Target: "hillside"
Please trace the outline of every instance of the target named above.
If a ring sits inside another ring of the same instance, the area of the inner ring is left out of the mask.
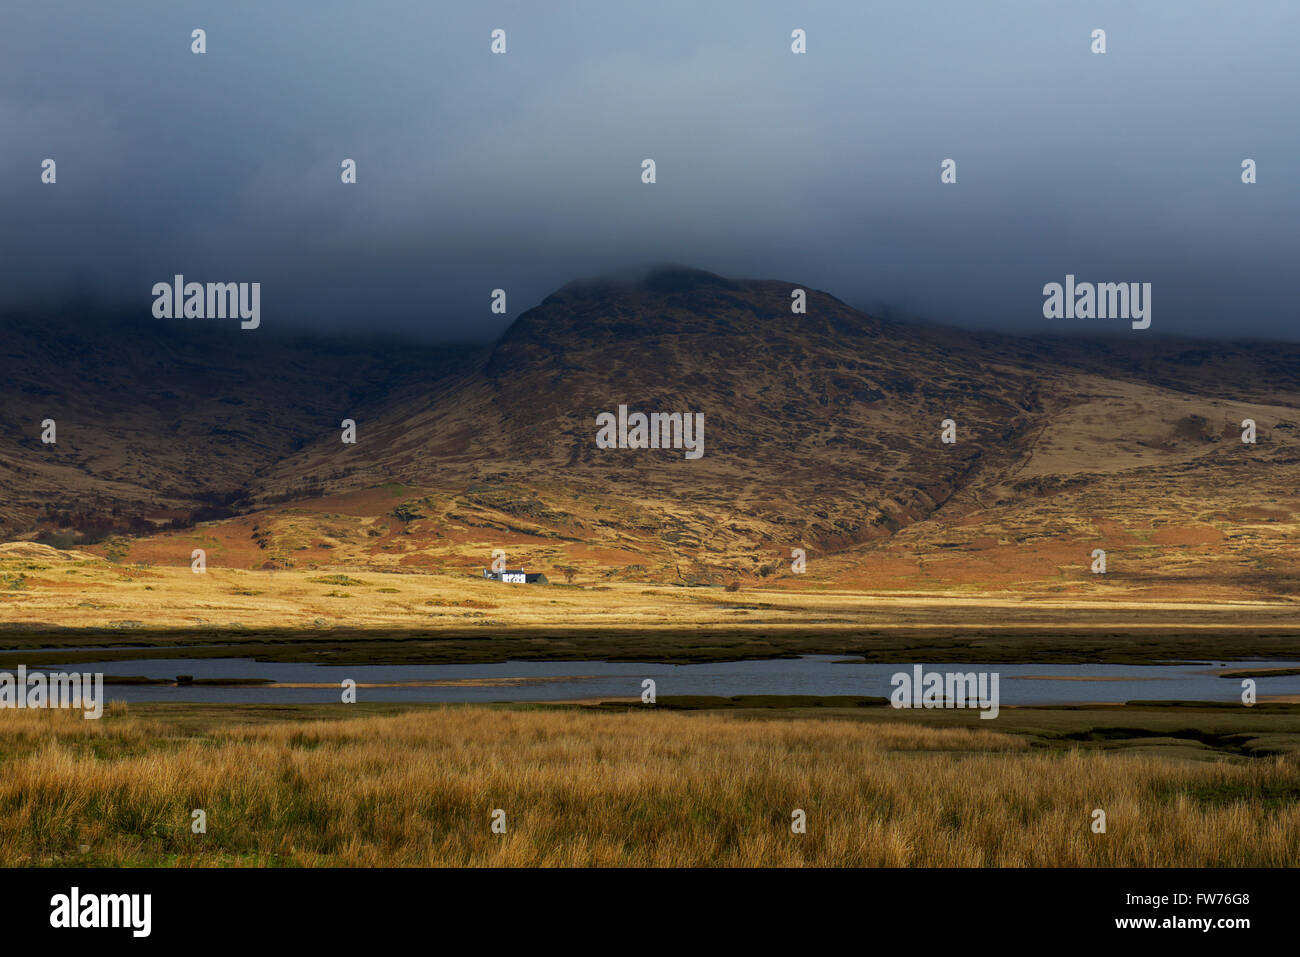
[[[880,321],[810,288],[807,315],[790,314],[791,282],[736,280],[670,267],[639,281],[570,283],[521,316],[490,352],[343,348],[284,342],[222,366],[157,331],[149,348],[42,353],[18,363],[21,431],[7,409],[0,450],[8,493],[2,516],[12,536],[49,530],[48,504],[94,501],[99,509],[135,509],[155,522],[216,494],[235,515],[220,521],[87,546],[129,563],[188,564],[191,546],[208,548],[210,563],[243,569],[330,566],[465,574],[490,562],[493,548],[557,578],[694,584],[762,581],[769,586],[1185,600],[1290,596],[1296,594],[1300,464],[1300,348],[1272,343],[1184,342],[1134,334],[1108,339],[1011,337]],[[689,460],[680,449],[598,449],[596,417],[622,404],[634,412],[703,412],[705,454]],[[49,402],[40,385],[56,367],[73,383],[56,456],[44,452],[35,428]],[[338,422],[348,414],[359,423],[356,445],[339,442]],[[1258,444],[1242,444],[1240,422],[1249,416],[1258,424]],[[807,575],[790,573],[793,547],[808,551]],[[1088,571],[1094,548],[1107,550],[1107,575]],[[941,421],[957,422],[957,443],[940,442]]]
[[[337,436],[340,421],[382,407],[405,389],[452,373],[466,351],[243,334],[197,322],[164,323],[96,313],[77,316],[6,315],[0,365],[4,402],[0,430],[0,533],[27,536],[38,530],[66,539],[99,538],[112,529],[144,533],[162,524],[227,515],[246,507],[259,473],[323,434]],[[42,443],[43,420],[56,422],[56,443]]]

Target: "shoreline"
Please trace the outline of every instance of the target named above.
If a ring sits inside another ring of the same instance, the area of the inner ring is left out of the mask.
[[[750,628],[501,628],[449,631],[340,628],[321,631],[294,629],[146,629],[113,632],[96,629],[0,629],[0,668],[6,660],[47,668],[101,660],[246,658],[261,662],[343,665],[494,664],[508,661],[557,662],[603,661],[628,663],[693,664],[783,659],[820,655],[876,663],[1075,664],[1157,665],[1178,662],[1203,662],[1210,666],[1236,663],[1244,678],[1268,667],[1245,662],[1300,661],[1300,627],[1207,626],[1197,630],[1166,626],[1134,633],[1108,624],[1091,627],[989,623],[964,629],[907,626]]]

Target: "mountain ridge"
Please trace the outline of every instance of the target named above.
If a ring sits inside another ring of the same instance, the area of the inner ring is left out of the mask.
[[[781,578],[793,587],[828,581],[852,587],[1189,590],[1208,584],[1222,592],[1291,594],[1300,469],[1300,346],[1134,338],[1029,338],[896,323],[867,316],[824,292],[782,281],[733,279],[670,265],[631,280],[584,280],[567,284],[519,316],[492,348],[451,350],[375,346],[313,351],[308,343],[237,346],[242,366],[173,342],[160,345],[184,375],[115,352],[113,375],[96,362],[63,360],[83,399],[112,409],[108,446],[129,436],[156,467],[133,466],[107,451],[46,454],[33,437],[39,409],[67,398],[40,394],[41,359],[12,375],[24,387],[27,433],[16,438],[12,418],[0,435],[0,469],[11,492],[0,515],[10,536],[47,537],[70,512],[37,508],[43,492],[58,504],[88,497],[137,521],[118,553],[159,561],[194,529],[156,530],[160,522],[212,517],[223,548],[247,563],[354,562],[451,571],[488,563],[494,546],[508,546],[542,568],[580,568],[584,574],[692,583]],[[641,412],[703,412],[706,424],[704,457],[691,462],[678,451],[597,449],[595,416],[623,405]],[[355,510],[356,528],[330,537],[317,521],[276,518],[252,531],[253,515],[332,514],[322,501]],[[1119,557],[1104,580],[1089,573],[1090,551],[1106,546]],[[151,423],[182,437],[179,450],[148,434]],[[1258,444],[1240,443],[1241,420],[1257,418]],[[807,578],[789,569],[794,547],[810,556]],[[339,441],[344,417],[357,421],[356,445]],[[794,288],[807,292],[807,315],[789,311]],[[132,404],[126,380],[154,377]],[[84,400],[73,417],[79,439],[90,415]],[[941,442],[942,422],[955,421],[957,443]],[[231,499],[208,507],[188,492]]]

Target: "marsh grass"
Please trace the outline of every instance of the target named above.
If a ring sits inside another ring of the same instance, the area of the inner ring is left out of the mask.
[[[1024,737],[979,730],[838,719],[738,718],[732,714],[447,706],[378,717],[195,725],[113,709],[99,722],[65,712],[0,712],[0,864],[650,866],[1286,866],[1300,859],[1300,766],[1292,756],[1184,762],[1157,756],[1080,750],[1034,751]],[[207,834],[190,833],[190,812],[207,810]],[[1090,832],[1093,808],[1107,811],[1108,833]],[[791,811],[807,811],[807,834],[791,834]],[[507,834],[490,832],[494,808],[506,810]]]

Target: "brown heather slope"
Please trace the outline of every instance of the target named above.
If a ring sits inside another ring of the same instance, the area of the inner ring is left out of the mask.
[[[806,317],[789,313],[791,283],[736,281],[688,270],[668,268],[639,283],[574,283],[520,317],[477,374],[444,395],[396,406],[371,423],[356,449],[322,440],[266,473],[265,496],[306,480],[341,492],[401,483],[391,492],[424,517],[404,524],[388,514],[359,541],[332,543],[352,560],[455,570],[487,563],[494,546],[532,567],[577,567],[585,577],[694,582],[766,579],[787,584],[923,590],[966,588],[1091,595],[1099,590],[1153,598],[1291,594],[1300,466],[1300,351],[1291,346],[1178,342],[1134,335],[1107,340],[1026,339],[882,322],[811,289]],[[696,462],[668,450],[599,450],[594,417],[622,403],[641,411],[704,411],[707,454]],[[788,572],[791,547],[809,551],[809,573],[801,578]],[[1260,426],[1257,446],[1240,443],[1240,421],[1249,416]],[[940,422],[951,416],[959,425],[957,446],[939,442]],[[1108,576],[1090,575],[1091,550],[1108,550]],[[323,510],[349,514],[348,495]]]
[[[324,433],[337,437],[341,418],[363,416],[418,383],[420,387],[454,369],[467,350],[284,338],[243,331],[224,323],[149,321],[100,314],[78,317],[11,314],[3,317],[4,342],[0,352],[0,394],[3,398],[0,439],[0,531],[14,537],[42,530],[76,538],[78,530],[98,537],[111,528],[142,530],[198,512],[200,517],[241,508],[259,472]],[[42,444],[41,423],[48,418],[57,422],[57,443]]]
[[[827,294],[809,289],[807,316],[790,314],[791,283],[734,280],[671,267],[636,283],[571,283],[522,316],[489,354],[459,354],[435,369],[433,353],[371,354],[294,378],[291,349],[278,360],[291,374],[248,388],[294,410],[276,448],[227,466],[196,445],[154,461],[154,488],[190,488],[196,473],[213,466],[251,496],[240,517],[92,548],[131,563],[186,564],[194,546],[225,567],[363,568],[464,574],[489,562],[493,548],[555,577],[573,567],[578,581],[757,582],[773,587],[1040,595],[1067,599],[1225,599],[1293,596],[1296,592],[1300,465],[1300,347],[1275,344],[1182,342],[1131,331],[1111,339],[1023,338],[884,322],[861,314]],[[599,450],[594,417],[623,403],[636,412],[704,412],[706,455],[692,462],[673,450]],[[86,468],[82,480],[110,499],[113,473]],[[359,422],[356,446],[339,443],[337,422],[345,414]],[[1090,553],[1100,546],[1109,554],[1106,576],[1089,574]],[[1241,444],[1240,421],[1249,416],[1259,424],[1259,444]],[[790,548],[808,550],[808,574],[790,574]],[[959,425],[956,446],[940,443],[940,422],[951,416]]]

